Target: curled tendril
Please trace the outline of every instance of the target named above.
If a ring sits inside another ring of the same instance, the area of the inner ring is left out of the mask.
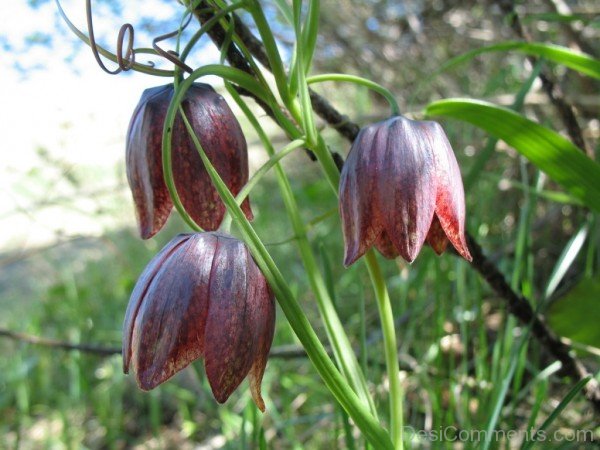
[[[193,69],[186,64],[181,60],[176,52],[171,50],[167,51],[158,46],[158,42],[171,38],[176,36],[187,27],[191,20],[192,16],[190,13],[185,23],[177,30],[164,34],[153,39],[152,46],[157,53],[166,59],[170,61],[183,70],[189,73],[193,73]]]
[[[122,25],[119,31],[117,39],[117,46],[116,53],[118,68],[114,70],[108,69],[101,60],[93,29],[93,18],[91,4],[91,0],[86,0],[86,14],[90,48],[95,58],[101,69],[110,74],[114,75],[124,71],[130,70],[133,66],[135,62],[135,53],[133,48],[134,36],[134,29],[132,25],[128,23]],[[123,55],[125,36],[128,35],[127,45],[125,52],[125,56]]]
[[[100,56],[99,48],[96,42],[93,26],[93,17],[91,4],[91,0],[86,0],[86,14],[89,42],[93,54],[98,64],[106,73],[115,75],[121,72],[130,70],[138,66],[142,66],[150,68],[154,68],[155,64],[151,63],[146,66],[135,62],[135,55],[136,51],[133,46],[134,42],[134,29],[132,25],[127,22],[120,27],[117,39],[116,55],[116,60],[118,67],[111,71],[103,62]],[[152,45],[157,54],[163,57],[190,74],[193,70],[181,60],[176,52],[170,50],[166,51],[158,46],[158,42],[177,36],[180,33],[189,25],[192,15],[190,14],[185,23],[175,31],[164,34],[155,38]],[[125,41],[127,37],[127,44],[125,47]]]

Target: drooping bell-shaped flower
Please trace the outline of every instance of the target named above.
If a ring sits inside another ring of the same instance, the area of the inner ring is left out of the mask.
[[[162,158],[162,134],[167,110],[174,93],[173,83],[145,90],[134,112],[128,129],[126,147],[126,164],[127,176],[134,199],[141,237],[146,240],[157,233],[165,223],[173,207],[173,203],[164,180]],[[224,99],[209,85],[195,82],[187,92],[182,103],[183,109],[205,152],[233,194],[237,195],[248,179],[248,159],[246,142],[240,125]],[[215,189],[181,117],[177,115],[174,123],[172,137],[172,168],[175,185],[182,204],[188,213],[203,229],[211,231],[219,227],[225,212],[225,207]],[[249,220],[253,219],[249,201],[245,201],[241,206]]]
[[[243,242],[218,231],[178,235],[160,251],[147,266],[138,280],[128,304],[123,331],[123,364],[125,374],[132,368],[139,388],[149,390],[164,382],[198,358],[204,357],[206,374],[214,396],[218,402],[224,403],[248,374],[252,396],[257,406],[264,412],[264,404],[261,394],[261,383],[273,337],[275,320],[274,297],[263,275]]]
[[[362,128],[353,144],[341,174],[339,199],[345,244],[345,266],[352,264],[374,245],[385,257],[394,258],[399,255],[409,262],[414,261],[426,240],[439,255],[444,251],[449,241],[460,255],[471,262],[471,256],[465,240],[465,209],[464,192],[460,172],[454,153],[442,128],[438,123],[430,121],[415,121],[398,116]]]

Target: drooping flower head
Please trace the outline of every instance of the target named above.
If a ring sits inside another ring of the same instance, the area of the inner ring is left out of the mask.
[[[138,281],[130,298],[124,322],[123,353],[124,373],[134,370],[137,383],[142,390],[149,390],[164,382],[198,358],[204,357],[206,374],[214,396],[218,402],[224,403],[248,374],[253,398],[257,406],[264,412],[264,404],[261,394],[261,383],[274,333],[275,315],[274,297],[263,275],[243,242],[230,236],[216,232],[179,234],[148,264]]]
[[[460,255],[470,261],[471,257],[465,239],[465,208],[463,187],[460,172],[454,153],[442,128],[438,123],[430,121],[414,121],[401,116],[397,116],[362,128],[353,144],[341,174],[339,200],[345,243],[345,266],[352,264],[374,245],[385,257],[394,258],[399,255],[409,262],[414,261],[426,240],[439,255],[444,251],[449,240]]]
[[[173,207],[173,203],[164,180],[162,161],[162,141],[163,127],[167,111],[174,92],[173,84],[146,89],[133,114],[127,134],[126,151],[126,162],[127,176],[134,199],[141,237],[146,240],[157,233],[165,223]],[[248,161],[246,141],[238,121],[222,96],[215,92],[210,85],[195,82],[186,93],[182,107],[203,148],[222,178],[235,196],[248,181]],[[205,169],[200,156],[179,114],[173,124],[172,155],[172,167],[175,185],[183,206],[194,221],[204,229],[211,231],[218,228],[224,216],[225,208]],[[245,201],[241,206],[249,220],[253,219],[249,201]]]

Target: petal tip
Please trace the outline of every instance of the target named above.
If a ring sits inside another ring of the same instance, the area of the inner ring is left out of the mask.
[[[346,253],[344,257],[344,263],[343,261],[344,267],[346,267],[347,268],[353,264],[358,260],[360,256],[357,255],[357,252],[353,252],[351,253]]]
[[[150,391],[159,385],[162,381],[157,379],[153,374],[143,373],[136,373],[136,382],[138,386],[141,390],[146,392]]]
[[[470,253],[467,246],[465,245],[466,246],[462,249],[461,249],[462,251],[459,250],[459,254],[467,261],[470,263],[474,262],[473,261],[472,255]]]
[[[259,410],[263,413],[267,410],[266,409],[264,401],[261,395],[260,385],[256,390],[252,385],[251,392],[252,398],[255,404]]]

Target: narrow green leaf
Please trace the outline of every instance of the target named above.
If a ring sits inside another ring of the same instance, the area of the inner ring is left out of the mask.
[[[528,326],[518,342],[513,348],[510,354],[509,361],[510,363],[507,371],[504,375],[496,392],[496,396],[493,400],[493,405],[487,422],[484,437],[484,441],[481,443],[480,450],[489,450],[494,433],[493,432],[498,422],[509,387],[515,373],[523,347],[527,344],[531,328],[532,327]]]
[[[304,64],[305,74],[309,73],[311,66],[318,35],[318,31],[320,11],[320,0],[311,0],[309,4],[307,16],[302,32],[302,44],[304,48]]]
[[[307,77],[305,82],[310,85],[311,84],[329,81],[344,82],[349,82],[366,87],[383,96],[387,100],[390,105],[392,115],[400,115],[400,108],[393,94],[387,89],[381,85],[365,78],[352,75],[331,73]]]
[[[277,45],[268,21],[258,0],[248,0],[247,9],[253,18],[263,43],[270,65],[270,69],[273,74],[279,93],[284,104],[289,105],[290,100],[286,74]]]
[[[445,116],[465,121],[483,129],[513,147],[546,174],[565,188],[575,197],[583,201],[585,205],[600,213],[600,165],[586,156],[579,148],[557,133],[530,120],[521,115],[510,110],[487,102],[469,99],[448,99],[430,103],[424,112],[428,116]]]
[[[593,21],[593,18],[587,18],[584,16],[577,14],[568,14],[568,15],[556,13],[533,13],[531,14],[527,14],[521,19],[523,23],[528,23],[536,21],[557,22],[569,23],[570,22],[581,22],[587,24]]]
[[[291,8],[287,2],[286,0],[275,0],[275,2],[280,11],[285,19],[288,23],[289,25],[293,25],[293,13]]]
[[[436,75],[455,66],[470,60],[479,55],[485,53],[514,50],[529,55],[537,56],[554,62],[560,64],[594,78],[600,79],[600,60],[596,59],[592,56],[581,52],[575,51],[565,47],[552,44],[538,43],[531,43],[515,41],[510,41],[494,45],[475,49],[458,56],[450,60],[446,63],[435,73]]]
[[[583,388],[590,380],[592,378],[591,375],[579,381],[569,392],[549,416],[543,423],[535,432],[527,442],[527,443],[522,449],[526,450],[530,449],[537,441],[536,437],[548,428],[566,407],[572,400]]]
[[[563,250],[550,276],[544,295],[546,299],[550,297],[553,294],[577,256],[586,240],[588,232],[588,224],[584,224],[576,235],[571,238]]]

